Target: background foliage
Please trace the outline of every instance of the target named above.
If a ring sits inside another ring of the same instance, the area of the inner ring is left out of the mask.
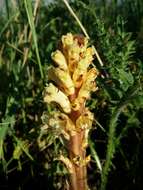
[[[56,49],[60,36],[69,32],[78,33],[82,33],[81,29],[69,12],[63,2],[58,0],[48,5],[41,1],[38,5],[37,14],[33,20],[33,14],[35,3],[27,0],[19,1],[10,0],[12,1],[5,0],[5,10],[0,12],[0,104],[0,190],[11,189],[25,190],[37,188],[41,189],[64,189],[64,184],[67,183],[68,175],[66,170],[57,158],[61,152],[66,154],[66,147],[64,147],[63,142],[56,139],[57,131],[51,131],[47,134],[44,130],[41,117],[44,111],[50,112],[50,108],[45,107],[43,103],[42,94],[47,78],[46,74],[47,68],[51,63],[50,53]],[[104,0],[99,1],[91,0],[76,0],[69,3],[86,29],[90,37],[90,43],[95,45],[104,64],[102,67],[95,58],[94,63],[101,73],[98,79],[98,85],[99,89],[97,93],[92,95],[92,99],[88,103],[91,111],[95,113],[95,121],[90,136],[89,147],[87,151],[92,156],[92,160],[88,168],[88,180],[92,190],[98,189],[103,190],[105,189],[116,190],[120,189],[127,190],[143,189],[142,179],[143,159],[142,149],[143,141],[142,117],[143,111],[143,63],[143,0],[113,0],[109,2]]]

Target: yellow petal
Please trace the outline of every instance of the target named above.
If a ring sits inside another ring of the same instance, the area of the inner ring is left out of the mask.
[[[63,47],[72,45],[73,43],[73,35],[71,33],[67,33],[67,35],[63,35],[62,37],[62,41]]]
[[[71,108],[69,100],[66,95],[62,92],[56,87],[51,83],[45,88],[44,98],[44,102],[49,103],[54,102],[58,104],[62,108],[65,113],[69,113],[71,112]]]
[[[64,70],[68,70],[66,59],[61,51],[57,50],[54,52],[53,52],[51,56],[53,61],[55,62],[58,67],[59,65],[59,68]]]
[[[63,90],[67,96],[71,95],[75,93],[75,90],[73,82],[70,76],[69,72],[63,70],[59,68],[57,68],[51,67],[48,72],[48,76],[50,80],[54,81],[57,85],[58,86],[62,89],[63,89]]]
[[[62,36],[62,42],[63,48],[63,52],[67,60],[68,64],[68,66],[70,73],[73,73],[78,64],[78,61],[79,63],[81,56],[81,52],[82,54],[85,50],[86,51],[88,40],[88,39],[83,37],[82,35],[82,37],[79,35],[75,36],[77,35],[71,35],[73,34],[69,33],[66,35]]]

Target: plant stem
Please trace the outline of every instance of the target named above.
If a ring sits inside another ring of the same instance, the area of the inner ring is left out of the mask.
[[[86,190],[87,188],[87,177],[86,166],[82,164],[80,164],[79,160],[85,160],[86,152],[87,151],[83,148],[82,147],[84,132],[85,131],[82,131],[71,137],[69,144],[69,155],[70,159],[73,164],[74,170],[75,170],[74,174],[71,175],[70,178],[71,183],[70,190]]]

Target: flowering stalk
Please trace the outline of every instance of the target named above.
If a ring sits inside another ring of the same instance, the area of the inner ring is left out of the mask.
[[[62,36],[59,50],[54,51],[51,56],[54,63],[54,65],[49,68],[48,73],[49,80],[53,82],[48,84],[45,88],[44,95],[44,101],[49,104],[55,103],[58,107],[54,113],[49,115],[47,122],[47,126],[56,128],[60,131],[59,133],[68,143],[68,150],[69,156],[68,158],[61,155],[59,159],[65,164],[70,174],[70,190],[87,190],[87,179],[86,168],[87,164],[90,160],[90,156],[86,156],[86,149],[88,145],[88,133],[92,126],[93,119],[93,115],[85,105],[90,96],[91,91],[97,91],[95,80],[98,74],[97,70],[91,66],[95,52],[93,47],[88,47],[88,41],[85,37],[78,35],[73,35],[70,33],[67,34]]]

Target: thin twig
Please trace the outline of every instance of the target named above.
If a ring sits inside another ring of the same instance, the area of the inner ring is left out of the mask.
[[[79,25],[81,29],[87,38],[90,39],[90,38],[87,32],[86,31],[86,30],[77,16],[69,4],[67,0],[62,0],[68,9],[71,14],[75,19]],[[103,63],[97,51],[95,46],[93,46],[95,51],[95,56],[96,54],[97,59],[102,67],[103,65]]]
[[[90,38],[86,31],[84,27],[77,16],[76,15],[71,7],[67,1],[68,0],[63,0],[63,1],[67,7],[69,11],[75,19],[79,25],[85,35],[88,39]]]

